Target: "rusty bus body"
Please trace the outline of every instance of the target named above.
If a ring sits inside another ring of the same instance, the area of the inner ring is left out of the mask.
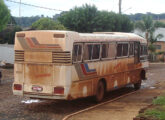
[[[14,95],[18,95],[25,96],[33,98],[48,99],[59,99],[70,100],[90,96],[97,96],[97,101],[101,100],[105,91],[110,91],[124,86],[128,84],[133,84],[138,87],[140,86],[141,80],[145,78],[145,70],[148,65],[147,59],[146,46],[146,40],[134,34],[128,33],[101,33],[89,34],[66,31],[25,31],[21,32],[17,32],[15,38],[15,53],[14,76],[13,91]],[[111,50],[113,53],[111,54]]]

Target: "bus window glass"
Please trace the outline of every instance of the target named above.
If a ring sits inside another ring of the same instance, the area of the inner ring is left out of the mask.
[[[130,57],[131,56],[134,55],[134,50],[133,43],[130,43],[129,52]]]
[[[128,56],[128,44],[123,44],[123,52],[122,56]]]
[[[147,46],[145,44],[144,49],[144,54],[147,55],[148,54],[147,50]]]
[[[122,55],[122,44],[117,44],[117,57],[121,57]]]
[[[81,61],[82,59],[81,60],[82,56],[82,45],[79,45],[77,56],[77,61]]]
[[[94,46],[90,44],[86,44],[85,46],[84,53],[84,60],[91,60],[92,50],[92,46]]]
[[[109,44],[108,43],[106,44],[102,44],[102,58],[107,58],[108,56],[108,52]]]
[[[77,61],[77,57],[78,45],[74,45],[73,52],[73,61],[76,62]]]
[[[116,43],[110,43],[109,46],[108,54],[108,58],[112,58],[110,59],[115,58],[116,54]]]
[[[83,60],[81,59],[82,57],[81,58],[82,54],[82,45],[80,44],[76,44],[75,46],[74,44],[73,51],[73,60],[74,62],[79,61]]]
[[[140,55],[147,55],[147,46],[145,45],[141,45]]]
[[[94,44],[93,47],[92,59],[99,59],[100,53],[100,45],[98,44]]]

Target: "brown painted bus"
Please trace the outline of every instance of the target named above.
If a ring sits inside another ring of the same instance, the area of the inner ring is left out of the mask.
[[[139,89],[141,85],[141,80],[145,78],[146,68],[148,67],[147,54],[147,41],[141,37],[131,33],[117,33],[113,32],[103,33],[80,33],[69,31],[25,31],[21,32],[17,32],[15,38],[15,53],[14,76],[13,91],[14,95],[18,95],[25,96],[32,98],[47,99],[54,99],[71,100],[84,97],[91,96],[95,96],[97,101],[101,101],[103,98],[105,92],[108,91],[123,87],[129,84],[134,84],[135,89]]]

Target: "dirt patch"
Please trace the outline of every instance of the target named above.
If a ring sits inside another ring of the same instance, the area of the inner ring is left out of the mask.
[[[30,101],[32,99],[26,97],[14,96],[12,92],[13,69],[4,69],[0,68],[2,71],[3,77],[3,81],[4,81],[0,86],[0,120],[60,120],[67,115],[73,113],[91,106],[96,105],[96,103],[90,98],[81,99],[72,101],[52,101],[48,100]],[[97,108],[83,113],[72,117],[71,120],[107,120],[131,120],[137,115],[139,110],[145,106],[147,106],[152,103],[153,98],[159,95],[163,92],[165,88],[165,84],[160,83],[164,82],[165,74],[164,75],[165,68],[165,64],[157,64],[155,65],[151,65],[150,69],[148,71],[147,75],[149,80],[143,82],[142,89],[138,92],[132,95],[130,95],[119,100],[115,102],[101,106]],[[133,91],[132,85],[127,87],[116,91],[110,92],[105,97],[104,101],[107,101],[114,98],[119,96],[130,92]]]

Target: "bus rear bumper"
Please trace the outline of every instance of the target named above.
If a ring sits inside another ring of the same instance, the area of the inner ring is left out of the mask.
[[[66,96],[62,95],[55,95],[49,96],[51,95],[37,95],[27,94],[23,94],[23,96],[37,99],[50,99],[54,100],[52,99],[57,100],[66,100],[68,98]]]
[[[13,91],[13,94],[19,96],[28,97],[38,99],[50,99],[54,100],[52,99],[57,100],[67,100],[67,96],[63,95],[59,95],[45,94],[39,94],[29,93],[27,92],[25,93],[21,91]]]

